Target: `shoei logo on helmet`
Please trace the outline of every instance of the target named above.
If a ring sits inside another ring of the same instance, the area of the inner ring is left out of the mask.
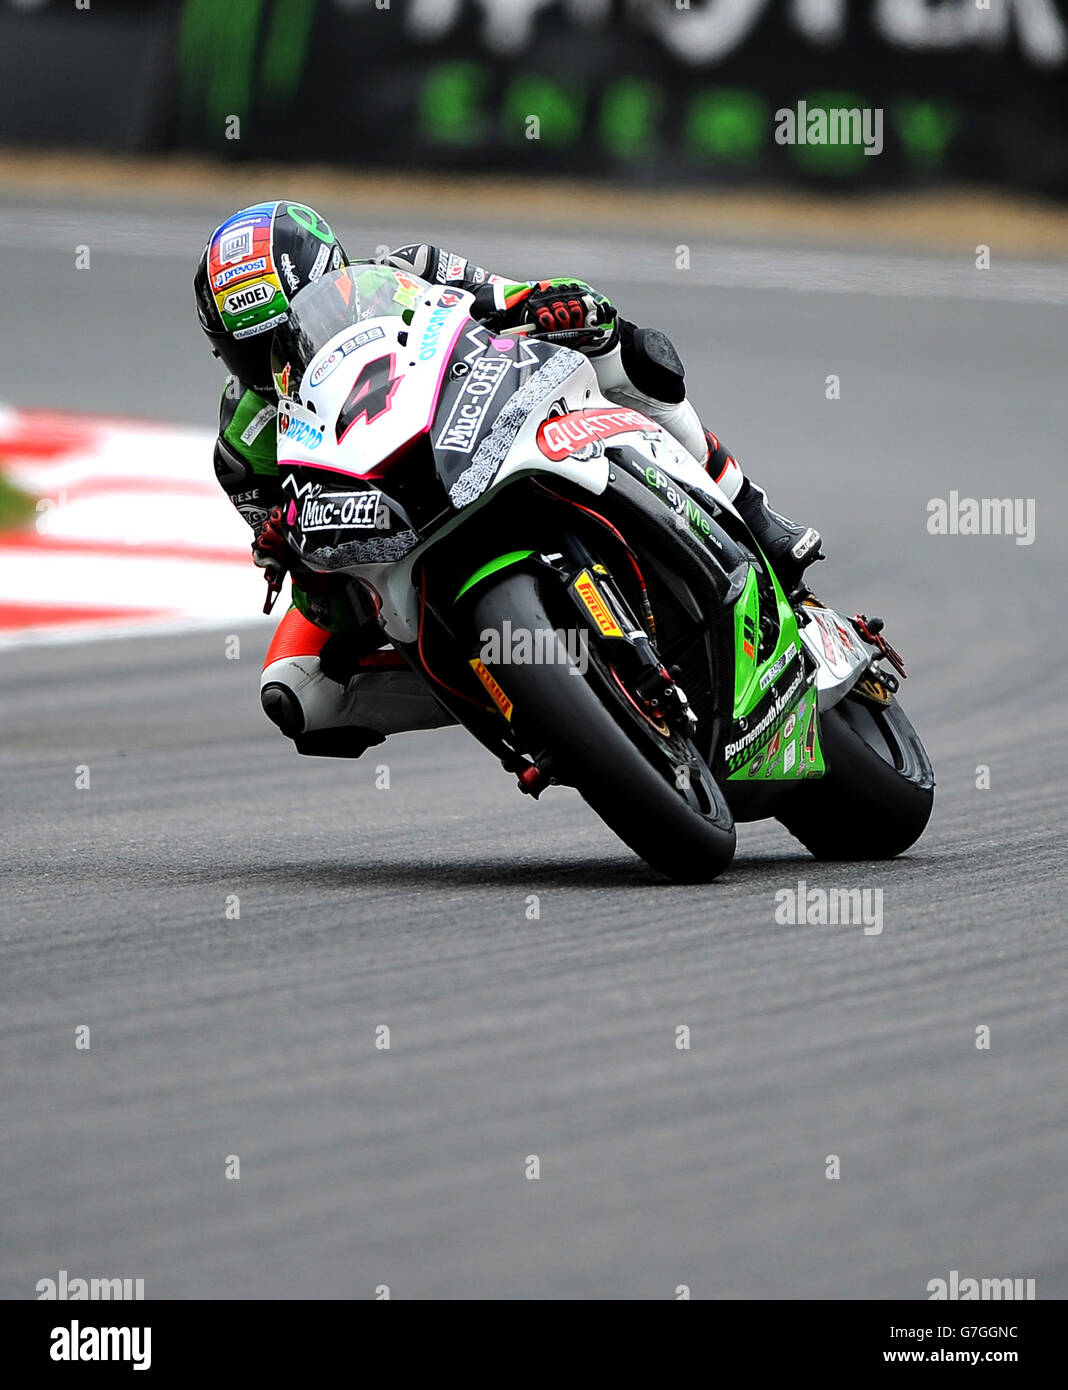
[[[227,295],[223,303],[223,308],[227,313],[237,315],[249,309],[269,303],[274,297],[276,290],[274,286],[264,281],[260,281]]]

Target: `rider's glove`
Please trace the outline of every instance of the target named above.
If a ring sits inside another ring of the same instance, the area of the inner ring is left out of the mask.
[[[284,509],[283,505],[276,505],[257,529],[252,545],[252,558],[256,566],[267,571],[275,579],[280,578],[289,567],[292,554],[288,545]]]
[[[542,281],[532,287],[523,305],[522,321],[531,323],[538,333],[590,330],[588,337],[573,339],[571,346],[595,346],[609,335],[614,327],[615,311],[607,300],[599,299],[587,284],[575,281]]]
[[[566,346],[604,350],[613,345],[616,331],[616,312],[611,303],[582,282],[560,279],[521,284],[479,286],[474,293],[473,315],[497,330],[528,326],[538,333],[565,332],[578,335],[568,339]]]

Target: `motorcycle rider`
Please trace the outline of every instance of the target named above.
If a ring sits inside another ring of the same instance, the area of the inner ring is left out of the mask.
[[[253,561],[278,580],[290,568],[293,605],[282,619],[267,653],[260,684],[263,709],[304,755],[357,756],[392,732],[437,727],[455,722],[419,677],[389,648],[354,659],[343,637],[357,622],[346,588],[301,568],[286,540],[276,453],[275,413],[281,382],[272,377],[272,331],[285,320],[292,297],[323,274],[352,264],[329,224],[307,205],[282,199],[240,209],[212,231],[193,279],[198,318],[214,352],[228,368],[214,453],[215,474],[234,506],[254,530]],[[529,324],[539,331],[587,330],[567,344],[589,356],[603,394],[614,403],[639,409],[671,433],[704,467],[742,515],[788,588],[799,583],[805,567],[820,557],[820,535],[771,511],[764,492],[749,480],[721,441],[703,426],[686,396],[683,364],[666,334],[625,321],[605,296],[572,277],[513,282],[473,264],[455,252],[428,244],[409,244],[391,253],[384,263],[429,282],[473,293],[472,316],[498,330]]]

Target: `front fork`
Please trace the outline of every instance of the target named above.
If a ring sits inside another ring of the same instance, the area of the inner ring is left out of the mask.
[[[570,536],[564,541],[569,553],[560,556],[569,562],[562,574],[575,603],[594,635],[605,642],[613,657],[611,669],[623,692],[659,732],[676,732],[688,738],[698,722],[683,690],[656,652],[652,639],[655,635],[655,619],[637,560],[631,557],[639,585],[640,620],[612,575],[578,537]]]

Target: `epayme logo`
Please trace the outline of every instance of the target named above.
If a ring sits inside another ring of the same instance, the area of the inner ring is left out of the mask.
[[[806,880],[799,880],[794,888],[785,888],[777,891],[774,919],[780,925],[863,925],[865,935],[880,935],[883,929],[883,889],[833,888],[827,890],[817,887],[809,888]]]
[[[926,1286],[930,1301],[1004,1300],[1031,1301],[1036,1299],[1035,1287],[1036,1281],[1034,1277],[1022,1278],[960,1278],[958,1270],[952,1269],[948,1279],[935,1278],[928,1281]]]
[[[491,667],[499,665],[568,665],[570,675],[584,675],[588,669],[589,659],[588,632],[584,629],[540,629],[534,632],[522,627],[513,627],[509,619],[504,619],[501,630],[485,629],[480,633],[480,658],[484,664]]]
[[[883,108],[827,108],[817,107],[809,110],[806,102],[802,100],[797,103],[796,109],[782,108],[775,112],[775,141],[781,145],[864,145],[864,156],[875,156],[883,151]]]
[[[151,1327],[82,1327],[76,1319],[69,1326],[52,1328],[50,1355],[53,1361],[132,1361],[134,1371],[151,1368]]]

